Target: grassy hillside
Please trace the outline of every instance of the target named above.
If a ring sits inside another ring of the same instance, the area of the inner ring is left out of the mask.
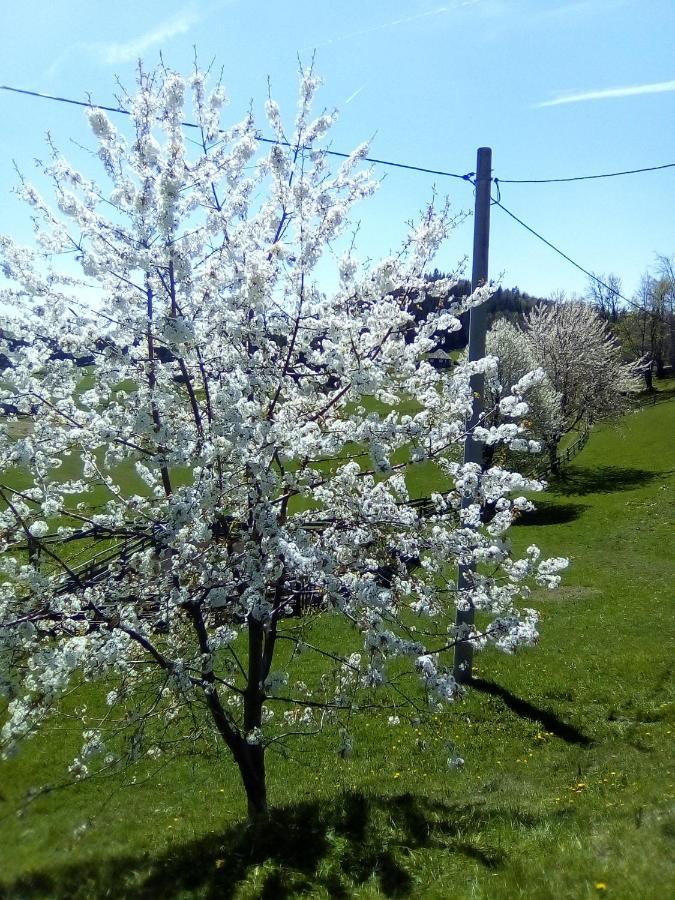
[[[177,762],[144,763],[128,773],[125,784],[100,780],[60,788],[64,770],[79,745],[67,712],[17,757],[0,765],[0,895],[14,898],[49,897],[365,897],[402,896],[450,898],[665,898],[675,892],[675,873],[672,866],[675,810],[671,778],[675,699],[672,691],[675,473],[675,403],[668,402],[633,413],[617,427],[599,428],[560,481],[538,500],[539,509],[514,530],[514,544],[538,543],[547,555],[570,555],[572,562],[562,590],[535,597],[543,618],[541,646],[510,659],[491,652],[478,659],[478,680],[465,699],[436,718],[434,734],[419,733],[413,722],[393,729],[380,720],[357,723],[354,758],[337,759],[331,734],[296,744],[288,757],[270,754],[270,785],[276,820],[266,833],[253,835],[243,828],[244,802],[230,762],[224,754],[194,755]],[[90,687],[67,702],[97,704]],[[52,787],[31,798],[25,792],[36,784]],[[449,769],[447,758],[460,754],[465,765]]]

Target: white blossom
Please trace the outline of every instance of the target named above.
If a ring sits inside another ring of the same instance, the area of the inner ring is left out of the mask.
[[[43,520],[39,520],[34,522],[30,525],[29,530],[32,536],[38,538],[44,537],[49,531],[49,527],[47,523]]]
[[[352,209],[376,189],[362,146],[331,173],[327,134],[335,115],[311,113],[318,80],[311,69],[303,73],[296,117],[288,127],[276,102],[269,100],[266,113],[277,144],[260,144],[252,113],[235,123],[223,121],[224,91],[198,72],[187,82],[164,67],[154,75],[143,72],[120,129],[98,108],[87,113],[104,177],[97,183],[57,157],[49,168],[55,211],[36,191],[25,188],[41,244],[53,261],[0,237],[3,314],[0,349],[12,363],[3,372],[0,400],[20,410],[25,428],[0,430],[2,468],[22,471],[22,489],[1,488],[0,535],[4,550],[0,588],[0,662],[14,661],[0,677],[7,708],[2,727],[3,753],[37,732],[77,681],[98,681],[107,705],[99,722],[80,709],[84,745],[69,770],[75,778],[122,759],[158,758],[170,747],[205,741],[205,721],[246,771],[260,773],[267,744],[332,728],[342,758],[353,753],[351,717],[378,704],[390,710],[386,688],[403,670],[413,675],[432,710],[459,697],[449,650],[456,636],[511,652],[536,642],[536,616],[519,605],[533,584],[555,585],[565,560],[542,560],[536,548],[515,559],[504,536],[515,514],[531,507],[522,495],[542,485],[501,466],[458,463],[473,401],[470,377],[479,372],[493,385],[502,378],[496,353],[442,372],[428,362],[435,332],[458,328],[458,314],[489,297],[490,285],[454,302],[449,281],[430,286],[425,270],[453,226],[450,210],[432,203],[412,225],[400,251],[372,265],[361,261],[350,237]],[[520,374],[500,405],[503,422],[482,421],[473,434],[488,450],[505,444],[532,451],[527,423],[537,380]],[[420,504],[412,498],[418,462],[423,460],[444,478]],[[485,627],[455,634],[455,613],[473,602]],[[418,300],[430,288],[444,299],[420,322]],[[476,567],[471,584],[457,592],[451,573],[460,565]],[[81,274],[58,270],[64,249],[74,250]],[[187,135],[181,124],[193,114],[200,129]],[[89,307],[82,298],[94,284],[99,299]],[[337,258],[336,278],[326,278],[325,269]],[[486,525],[485,505],[494,505],[493,520]]]

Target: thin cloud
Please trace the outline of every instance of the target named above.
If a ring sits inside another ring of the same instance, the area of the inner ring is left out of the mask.
[[[367,82],[365,82],[360,86],[351,94],[348,97],[344,102],[345,106],[354,100],[363,90],[366,86]]]
[[[551,100],[535,104],[537,108],[556,106],[566,104],[599,100],[620,98],[643,95],[671,92],[675,91],[675,80],[669,81],[613,88],[607,89],[563,94]]]
[[[395,27],[415,21],[445,14],[450,11],[450,7],[445,6],[441,6],[432,10],[400,18],[343,34],[317,45],[315,49],[377,32]],[[459,5],[467,5],[465,2]]]
[[[123,43],[111,43],[103,47],[103,60],[109,64],[117,64],[133,61],[141,56],[153,47],[160,45],[177,36],[185,33],[200,20],[200,16],[194,12],[183,12],[161,23],[153,29],[133,39]]]

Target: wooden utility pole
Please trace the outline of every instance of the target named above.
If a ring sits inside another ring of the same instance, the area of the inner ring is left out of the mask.
[[[477,154],[472,275],[472,291],[486,283],[488,279],[492,154],[491,148],[479,148]],[[470,383],[474,399],[472,413],[467,422],[467,435],[464,445],[464,462],[483,465],[483,444],[473,440],[473,429],[480,421],[484,407],[484,375],[472,375]],[[468,356],[470,362],[485,357],[487,309],[485,303],[471,309],[470,314]],[[461,641],[455,646],[453,675],[458,683],[468,683],[472,678],[473,644],[469,641]],[[459,564],[457,585],[459,596],[467,593],[471,586],[474,566]],[[469,602],[468,608],[457,610],[456,627],[473,626],[475,615],[473,604]],[[462,500],[462,508],[469,507],[471,500]]]

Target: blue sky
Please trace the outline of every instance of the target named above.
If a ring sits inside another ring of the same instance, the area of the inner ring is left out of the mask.
[[[675,3],[671,0],[392,0],[313,0],[214,0],[99,3],[93,0],[26,0],[4,4],[0,62],[0,83],[107,104],[114,102],[115,76],[132,85],[136,57],[155,63],[160,49],[170,67],[189,72],[195,44],[201,59],[222,65],[231,103],[225,115],[237,121],[251,102],[261,117],[269,77],[274,95],[291,116],[294,110],[298,54],[306,61],[316,49],[317,66],[325,82],[319,102],[342,111],[332,137],[334,149],[347,150],[373,136],[372,156],[461,173],[473,171],[477,146],[492,146],[494,174],[502,179],[561,177],[675,163]],[[655,254],[675,254],[675,168],[632,176],[560,185],[502,185],[502,203],[588,269],[620,274],[627,295],[636,290],[641,273],[654,265]],[[82,109],[0,92],[0,231],[28,241],[30,234],[27,213],[9,192],[16,181],[12,159],[30,176],[33,158],[43,156],[46,130],[71,159],[87,164],[86,155],[68,140],[91,145]],[[361,207],[361,255],[378,257],[397,247],[410,220],[436,190],[449,195],[457,211],[473,207],[473,189],[467,182],[383,168],[384,182],[376,198]],[[587,279],[500,212],[493,208],[490,269],[506,285],[544,295],[556,290],[584,291]],[[472,248],[469,222],[458,229],[436,263],[450,270]]]

